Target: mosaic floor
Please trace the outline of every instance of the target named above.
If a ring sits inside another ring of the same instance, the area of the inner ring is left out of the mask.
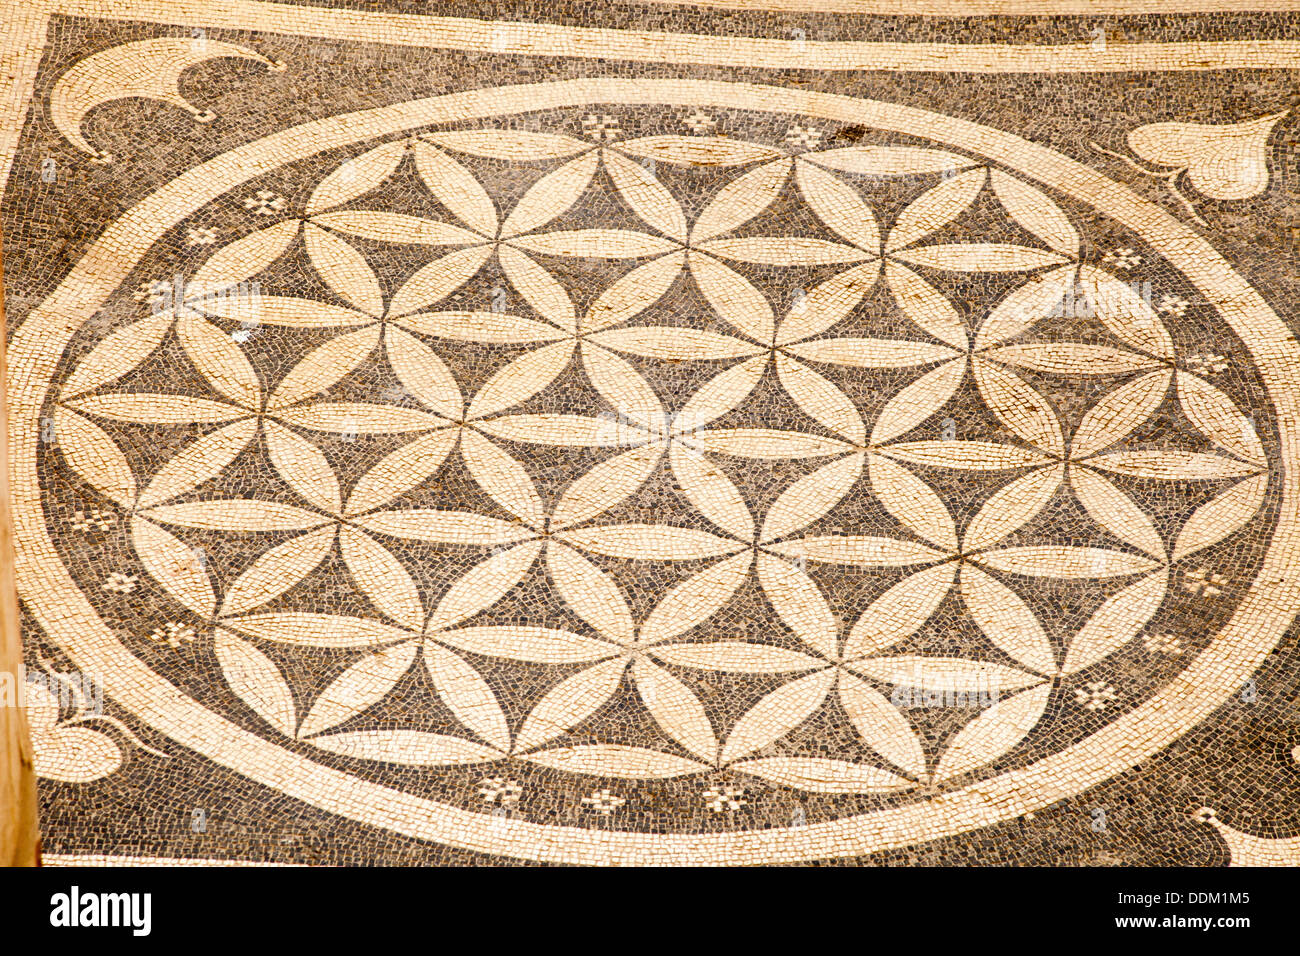
[[[1300,13],[1209,12],[1090,16],[981,17],[999,5],[932,3],[934,16],[899,16],[886,4],[591,3],[409,4],[6,0],[3,242],[15,528],[45,848],[51,863],[135,858],[286,863],[1044,865],[1295,864],[1300,861],[1300,660],[1292,620],[1300,606],[1300,277]]]

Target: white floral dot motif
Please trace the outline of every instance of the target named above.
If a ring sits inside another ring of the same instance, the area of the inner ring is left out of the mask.
[[[702,795],[709,809],[717,814],[726,811],[736,811],[748,803],[744,798],[745,789],[737,787],[724,787],[705,790]]]
[[[1080,262],[1081,236],[1059,202],[1031,183],[952,151],[865,145],[823,150],[820,132],[797,124],[779,143],[683,133],[626,138],[611,114],[571,114],[567,133],[484,128],[432,130],[372,145],[321,179],[302,214],[217,247],[172,303],[89,351],[61,384],[56,415],[60,461],[120,509],[145,573],[208,634],[228,690],[274,733],[333,755],[423,767],[520,763],[593,778],[663,781],[726,770],[806,793],[892,794],[959,784],[1025,745],[1065,681],[1127,650],[1162,611],[1176,562],[1224,540],[1249,522],[1264,502],[1269,463],[1253,424],[1227,393],[1182,366],[1161,315],[1112,270]],[[951,739],[934,746],[890,699],[890,688],[988,700]],[[422,669],[452,732],[435,732],[366,722],[411,670]],[[138,368],[174,342],[201,379],[200,394],[145,393],[122,387],[124,340]],[[138,474],[100,421],[122,429],[194,425],[197,436],[151,474]],[[829,710],[874,756],[851,760],[791,756],[778,744]],[[1070,633],[1054,633],[1022,595],[1035,579],[1069,583],[1095,599],[1089,618]],[[942,241],[935,236],[984,196],[1023,229],[1027,244]],[[330,563],[342,568],[360,611],[306,612],[275,603]],[[1131,479],[1162,483],[1172,498],[1221,488],[1169,536],[1124,488]],[[541,177],[508,209],[498,209],[463,157],[533,163]],[[330,291],[320,302],[289,290],[230,295],[292,250]],[[407,158],[446,220],[365,205]],[[227,574],[197,556],[197,537],[269,532],[284,537]],[[770,610],[779,638],[710,639],[709,627],[750,591]],[[963,610],[980,642],[968,653],[907,651],[943,607]],[[560,627],[494,617],[505,597],[533,575],[569,620]],[[1009,290],[967,324],[937,275],[1006,277]],[[612,189],[636,227],[569,228],[565,217],[595,189]],[[273,336],[240,335],[252,329],[306,331],[320,338],[289,367],[263,372],[252,360]],[[1178,402],[1190,424],[1215,449],[1135,439],[1162,404]],[[540,696],[514,701],[473,662],[486,658],[556,676]],[[690,520],[617,518],[652,480],[672,481]],[[1053,308],[1079,285],[1087,289],[1098,331],[1088,342],[1051,331]],[[738,716],[707,705],[702,674],[771,682]],[[1083,545],[1029,529],[1065,498],[1098,529],[1100,544]],[[590,453],[584,470],[544,497],[533,458],[539,448]],[[860,176],[916,176],[924,191],[889,215],[872,206]],[[672,176],[704,165],[736,172],[698,211],[674,192]],[[708,311],[704,329],[650,318],[676,283],[689,282]],[[298,687],[275,656],[337,653],[341,669],[326,687]],[[416,507],[418,493],[450,467],[462,470],[478,506]],[[422,257],[411,274],[382,282],[360,240],[379,236]],[[781,195],[806,206],[818,236],[763,234],[764,213]],[[824,587],[834,569],[856,569],[869,581],[862,609],[841,620]],[[590,727],[615,704],[666,740],[658,750]],[[425,585],[399,541],[459,555],[450,581]],[[738,474],[777,462],[806,469],[764,498],[743,495]],[[907,328],[902,338],[862,331],[864,301],[878,286]],[[264,450],[276,494],[201,491],[225,483]],[[380,438],[393,444],[358,477],[341,474],[335,444]],[[991,484],[969,521],[954,513],[934,474]],[[941,425],[962,390],[976,396],[986,439],[959,438]],[[529,404],[577,380],[592,395],[592,410],[558,415]],[[826,276],[800,296],[774,295],[758,275],[794,266]],[[799,416],[800,425],[727,418],[754,412],[767,382]],[[578,301],[556,262],[606,264],[604,285]],[[467,342],[496,358],[473,388],[450,357]],[[491,266],[504,278],[479,308],[453,298]],[[488,804],[515,801],[518,784],[505,775],[484,777],[478,792]],[[837,508],[870,499],[878,525],[841,526]],[[148,637],[174,649],[196,640],[196,627],[173,622]],[[659,580],[649,567],[680,576],[630,601],[627,581]],[[713,789],[718,812],[742,807],[743,788]],[[263,189],[244,204],[267,216],[285,201]],[[607,814],[624,800],[600,789],[583,804]],[[1064,415],[1054,394],[1083,392],[1082,415]],[[687,364],[698,384],[677,390],[671,372]],[[358,370],[376,365],[389,383],[374,389]],[[1107,262],[1128,269],[1141,258],[1126,247]],[[1094,710],[1115,699],[1097,690],[1081,703]],[[1220,576],[1183,579],[1218,594]]]
[[[1118,699],[1118,694],[1115,688],[1106,682],[1088,682],[1084,687],[1075,689],[1075,700],[1086,709],[1092,711],[1104,710]]]
[[[124,594],[132,592],[138,587],[139,581],[138,576],[117,572],[109,574],[101,586],[103,590]]]
[[[218,234],[216,230],[210,227],[191,227],[187,230],[186,237],[187,245],[210,245],[216,242]]]
[[[626,804],[626,800],[614,794],[608,789],[598,789],[582,799],[582,804],[587,808],[602,815],[609,815]]]
[[[713,118],[697,110],[686,118],[684,122],[685,127],[692,133],[699,135],[711,133],[716,127],[717,123]]]
[[[1148,635],[1143,644],[1149,652],[1174,657],[1183,655],[1183,640],[1179,635],[1165,632]]]
[[[244,198],[243,203],[245,208],[257,215],[269,216],[285,209],[285,201],[283,197],[271,190],[258,190],[254,195]]]
[[[71,524],[74,529],[81,532],[107,532],[115,525],[116,520],[112,513],[98,508],[91,508],[84,510],[77,510],[74,515]]]
[[[1193,593],[1207,597],[1218,596],[1229,583],[1228,579],[1216,573],[1209,572],[1205,569],[1196,569],[1184,572],[1184,589]]]
[[[1192,371],[1203,376],[1209,376],[1217,374],[1227,369],[1228,363],[1224,356],[1216,353],[1207,353],[1189,356],[1186,361],[1188,368]]]
[[[1161,297],[1157,305],[1157,310],[1159,313],[1173,317],[1180,317],[1184,315],[1190,304],[1185,298],[1176,295],[1168,294]]]
[[[1103,258],[1104,263],[1121,270],[1131,270],[1141,263],[1142,257],[1136,253],[1132,247],[1122,247],[1109,251]]]

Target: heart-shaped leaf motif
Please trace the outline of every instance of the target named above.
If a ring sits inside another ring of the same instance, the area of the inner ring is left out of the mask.
[[[1164,122],[1144,125],[1128,132],[1128,144],[1135,154],[1151,162],[1184,169],[1192,186],[1207,197],[1225,200],[1243,199],[1262,193],[1269,183],[1266,146],[1269,133],[1288,110],[1232,125],[1213,125],[1178,122]]]

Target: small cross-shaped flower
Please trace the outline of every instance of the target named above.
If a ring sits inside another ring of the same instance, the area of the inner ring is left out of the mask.
[[[498,803],[502,805],[512,805],[518,803],[523,791],[522,785],[515,780],[497,776],[486,778],[480,782],[480,794],[486,803]]]
[[[625,805],[626,801],[622,798],[615,795],[608,789],[600,789],[593,792],[590,796],[582,798],[582,803],[589,809],[604,815],[609,815],[615,810]]]
[[[822,133],[818,130],[794,124],[790,129],[785,138],[785,142],[792,147],[805,150],[815,148],[820,144]]]
[[[165,644],[176,649],[187,643],[195,641],[196,633],[192,627],[169,621],[164,627],[156,628],[147,636],[156,643]]]
[[[622,133],[617,120],[609,114],[588,114],[582,122],[585,135],[597,141],[609,142],[618,138]]]
[[[1075,689],[1075,697],[1077,702],[1086,709],[1094,711],[1102,710],[1118,699],[1117,691],[1112,685],[1100,681],[1088,682],[1084,687]]]
[[[79,510],[75,512],[72,524],[73,529],[83,532],[94,531],[107,531],[113,526],[115,518],[110,514],[98,508],[87,511]]]
[[[1220,354],[1213,353],[1188,356],[1187,364],[1190,369],[1202,375],[1212,375],[1223,371],[1229,366],[1226,358]]]
[[[272,191],[263,189],[256,192],[254,196],[246,197],[243,201],[244,206],[253,213],[259,215],[272,215],[285,207],[285,201],[283,197]]]
[[[1174,656],[1179,656],[1183,653],[1182,640],[1178,635],[1168,632],[1148,635],[1144,642],[1147,650],[1152,653]]]
[[[701,135],[712,132],[716,127],[716,120],[698,110],[685,119],[684,123],[688,130],[694,134]]]
[[[130,593],[138,587],[139,579],[137,575],[126,574],[118,572],[112,572],[100,586],[105,590],[118,593]]]
[[[1122,247],[1108,252],[1102,262],[1118,269],[1125,270],[1136,267],[1143,259],[1132,247]]]
[[[1216,573],[1210,573],[1203,569],[1195,569],[1197,570],[1184,572],[1184,587],[1187,591],[1209,597],[1222,593],[1222,589],[1228,585],[1228,579]]]
[[[703,796],[710,810],[717,813],[725,811],[735,811],[748,803],[743,797],[745,792],[743,788],[733,787],[724,787],[722,788],[712,788],[704,791]]]
[[[187,238],[186,240],[188,245],[209,245],[214,243],[217,238],[217,232],[214,228],[206,227],[190,227],[187,231]]]
[[[1162,314],[1179,317],[1184,315],[1190,303],[1182,297],[1177,295],[1167,294],[1160,299],[1156,310]]]

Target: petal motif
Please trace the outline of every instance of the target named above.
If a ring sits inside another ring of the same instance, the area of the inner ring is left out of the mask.
[[[780,738],[803,722],[822,705],[835,681],[835,670],[827,669],[795,680],[766,695],[736,723],[721,750],[719,761],[723,764],[748,756]]]
[[[1019,693],[990,707],[955,735],[940,759],[934,775],[935,782],[944,781],[968,772],[993,761],[1009,752],[1025,739],[1041,718],[1051,694],[1051,685],[1045,685]]]
[[[559,736],[591,716],[612,698],[619,687],[628,664],[625,658],[615,658],[592,666],[562,681],[545,694],[525,719],[516,741],[516,751],[530,750]]]
[[[758,576],[765,595],[780,619],[803,643],[824,657],[834,659],[838,642],[838,623],[820,590],[812,578],[789,562],[770,554],[760,552],[757,560]]]
[[[418,648],[418,641],[408,641],[378,650],[352,665],[323,690],[298,728],[298,736],[307,738],[342,723],[372,706],[388,694],[410,668]]]
[[[510,735],[505,715],[494,693],[482,675],[456,654],[427,639],[423,644],[425,665],[440,699],[463,725],[497,750],[505,752],[510,750]]]

